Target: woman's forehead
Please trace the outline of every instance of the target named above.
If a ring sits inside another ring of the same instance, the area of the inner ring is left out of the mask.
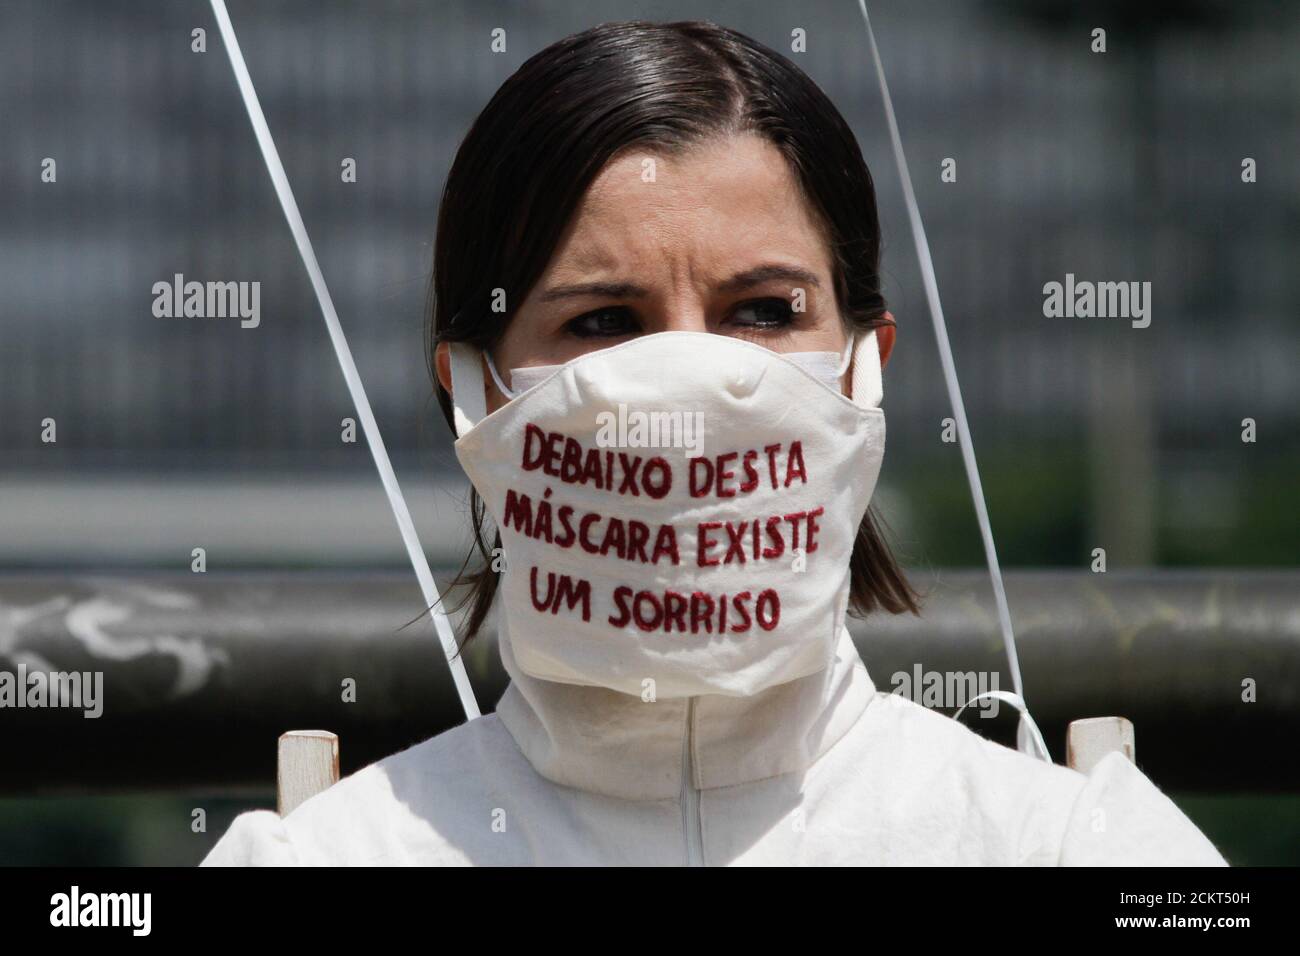
[[[672,263],[708,270],[715,266],[730,273],[745,267],[745,260],[766,261],[774,258],[799,261],[812,270],[823,271],[829,266],[829,249],[815,215],[783,155],[769,142],[751,133],[707,140],[688,150],[671,154],[641,149],[625,151],[609,162],[589,187],[544,275],[549,282],[589,281],[592,275]]]

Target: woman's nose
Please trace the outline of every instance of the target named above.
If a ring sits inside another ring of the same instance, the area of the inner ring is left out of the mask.
[[[668,331],[690,331],[701,332],[708,331],[707,314],[701,303],[695,302],[684,302],[665,307],[659,314],[651,318],[649,331],[655,332]]]

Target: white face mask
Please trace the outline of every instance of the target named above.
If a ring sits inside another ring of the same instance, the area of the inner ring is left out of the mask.
[[[712,694],[748,695],[826,668],[843,625],[848,600],[850,555],[881,466],[884,443],[880,358],[874,332],[858,337],[853,350],[852,400],[793,359],[749,342],[712,333],[670,332],[644,336],[570,361],[487,416],[480,352],[460,342],[451,346],[457,456],[501,533],[505,562],[500,591],[501,634],[521,671],[540,679],[665,698]]]

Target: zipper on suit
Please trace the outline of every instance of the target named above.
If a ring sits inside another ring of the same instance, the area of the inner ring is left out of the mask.
[[[687,866],[703,866],[702,826],[700,814],[700,792],[694,785],[693,755],[694,712],[696,699],[687,697],[686,732],[684,736],[681,801]]]

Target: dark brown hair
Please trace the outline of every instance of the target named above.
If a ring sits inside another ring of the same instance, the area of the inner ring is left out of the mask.
[[[706,22],[604,24],[556,42],[527,60],[500,88],[475,121],[457,153],[445,185],[438,219],[427,346],[438,401],[449,424],[453,421],[450,398],[437,380],[434,355],[439,342],[468,342],[488,351],[500,340],[514,313],[492,311],[492,290],[502,288],[509,306],[523,301],[544,270],[589,184],[612,157],[633,145],[675,154],[709,137],[746,132],[762,136],[781,150],[831,241],[836,301],[848,325],[860,330],[888,324],[879,279],[880,234],[873,182],[851,130],[823,92],[791,61],[736,31]],[[859,528],[851,560],[850,610],[861,616],[879,607],[894,613],[919,611],[919,599],[894,559],[870,510]],[[471,551],[455,582],[471,589],[460,605],[471,604],[461,645],[477,634],[495,596],[499,574],[490,567],[491,548],[484,539],[484,507],[473,491],[469,509],[482,566],[470,571]]]

